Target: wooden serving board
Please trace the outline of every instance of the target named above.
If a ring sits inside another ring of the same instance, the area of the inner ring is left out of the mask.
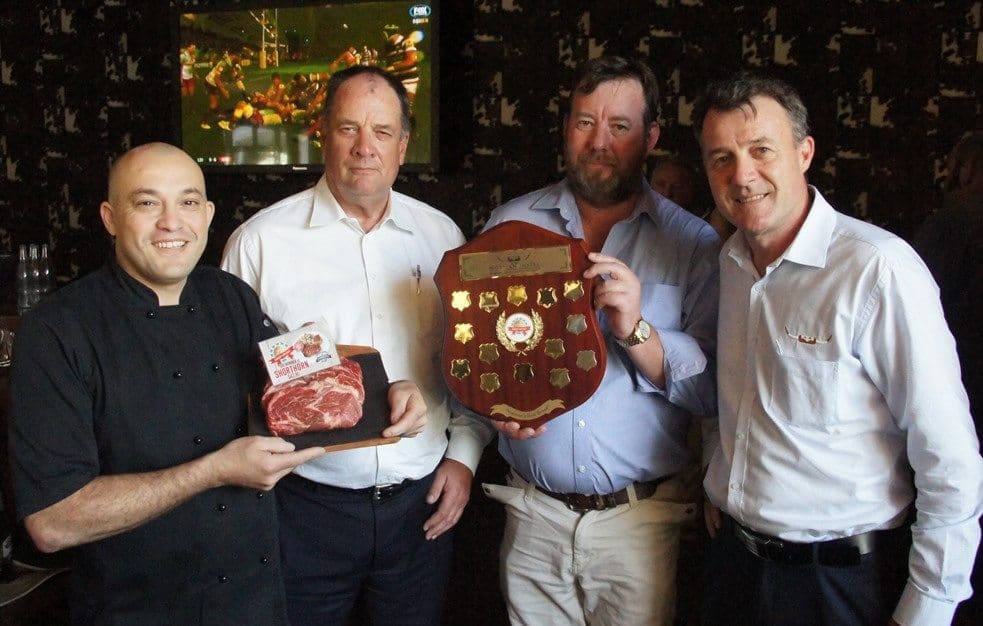
[[[298,449],[319,446],[330,452],[396,443],[401,437],[382,437],[380,433],[390,425],[388,397],[389,382],[380,355],[377,350],[369,346],[349,345],[336,345],[338,354],[358,362],[362,369],[365,396],[362,419],[351,428],[320,431],[284,436],[283,439],[294,443]],[[267,427],[264,414],[258,402],[250,402],[249,429],[251,434],[273,436]]]

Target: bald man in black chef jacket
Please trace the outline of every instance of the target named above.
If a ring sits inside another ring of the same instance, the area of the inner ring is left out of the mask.
[[[247,395],[264,382],[257,342],[277,333],[260,310],[255,293],[240,280],[215,268],[198,266],[215,206],[207,200],[202,171],[188,155],[174,146],[157,143],[140,146],[123,155],[110,170],[108,199],[99,212],[116,250],[108,265],[51,295],[24,316],[15,348],[12,376],[11,456],[18,514],[39,549],[49,552],[75,547],[71,604],[72,624],[286,624],[274,500],[267,492],[294,467],[323,453],[321,448],[294,451],[294,445],[276,437],[246,437]]]

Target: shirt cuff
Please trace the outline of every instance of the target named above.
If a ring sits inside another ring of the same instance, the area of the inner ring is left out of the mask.
[[[922,624],[951,624],[957,605],[950,601],[932,598],[921,592],[909,580],[903,592],[900,600],[893,614],[893,619],[902,626],[916,626]]]
[[[445,457],[459,462],[467,466],[474,475],[486,445],[490,442],[494,435],[494,428],[489,424],[476,423],[481,417],[459,416],[453,419],[449,427],[450,435]]]
[[[696,339],[684,332],[664,329],[657,329],[665,352],[667,388],[673,383],[681,381],[704,372],[707,367],[707,358]]]

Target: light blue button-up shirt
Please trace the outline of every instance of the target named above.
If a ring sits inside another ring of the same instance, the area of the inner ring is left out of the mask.
[[[716,415],[714,356],[718,293],[717,236],[708,224],[651,190],[641,195],[630,217],[612,226],[601,253],[618,258],[633,270],[641,282],[642,316],[653,326],[665,348],[666,389],[661,389],[638,372],[624,349],[613,340],[603,313],[597,312],[608,350],[607,370],[598,389],[586,403],[549,421],[544,435],[523,441],[500,437],[500,453],[521,476],[547,490],[566,493],[603,494],[622,489],[633,481],[647,481],[679,472],[692,460],[685,442],[691,415]],[[583,225],[572,193],[565,181],[508,202],[493,212],[486,228],[508,220],[526,221],[566,236],[584,238]]]

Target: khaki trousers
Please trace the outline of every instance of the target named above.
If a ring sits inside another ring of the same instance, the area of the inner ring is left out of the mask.
[[[681,526],[695,518],[698,508],[694,503],[677,501],[684,498],[688,488],[675,478],[662,483],[654,496],[602,511],[579,513],[568,509],[565,504],[539,491],[512,472],[507,480],[508,485],[483,484],[485,494],[505,505],[507,515],[500,555],[501,581],[512,625],[532,626],[606,625],[613,626],[644,625],[671,626],[675,611],[675,579]]]

